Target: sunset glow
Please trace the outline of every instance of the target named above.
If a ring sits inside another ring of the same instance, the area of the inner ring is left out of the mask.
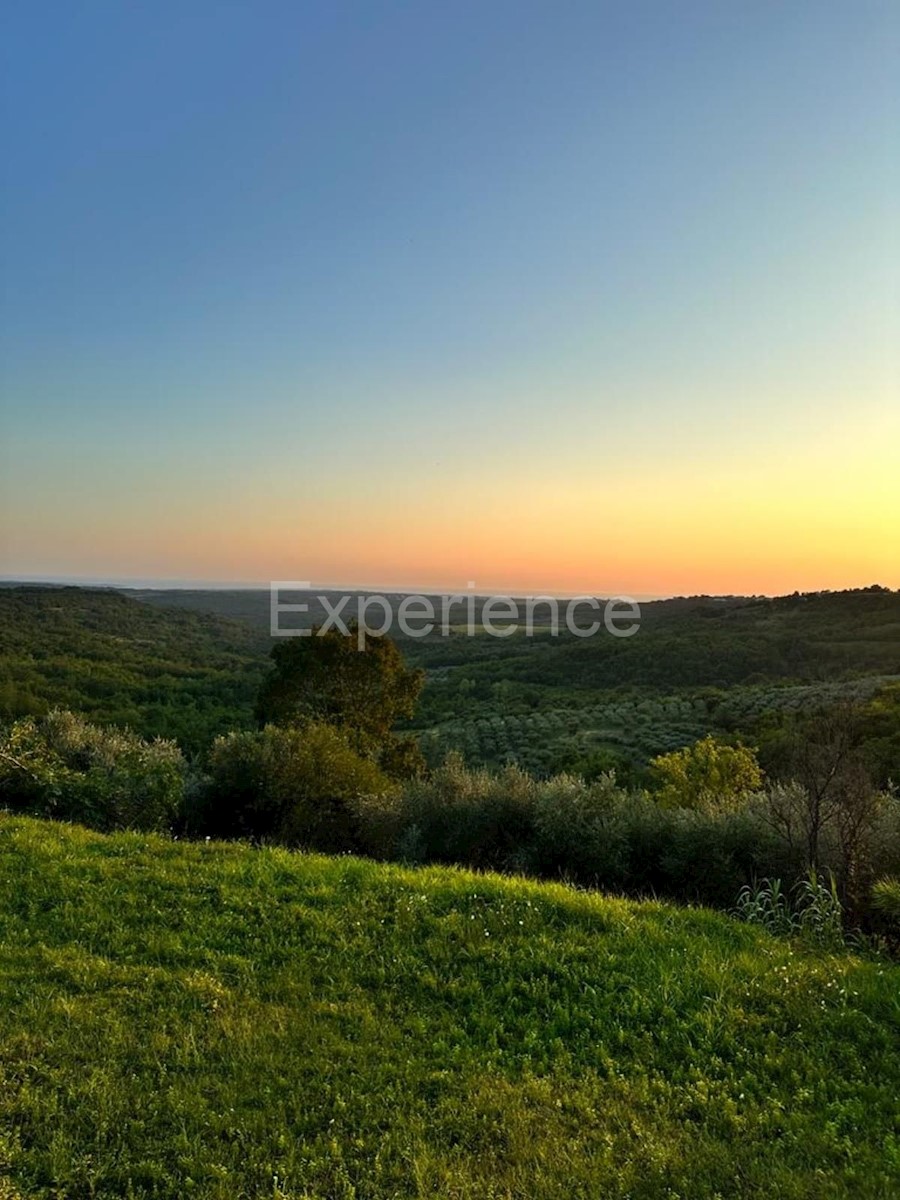
[[[322,584],[485,589],[636,594],[756,593],[900,583],[900,168],[898,164],[900,11],[893,5],[837,5],[653,7],[653,14],[577,4],[562,22],[550,7],[450,6],[356,23],[322,9],[275,4],[262,22],[250,7],[205,21],[199,8],[159,16],[63,9],[38,59],[17,54],[39,18],[23,8],[7,19],[5,132],[8,174],[21,186],[4,190],[0,487],[0,572],[7,577],[257,582],[290,577]]]

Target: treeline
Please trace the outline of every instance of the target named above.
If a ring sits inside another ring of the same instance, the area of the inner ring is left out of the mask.
[[[467,769],[456,754],[435,771],[403,777],[355,746],[348,731],[319,720],[233,733],[216,739],[204,770],[191,769],[174,743],[96,727],[74,714],[56,711],[41,719],[23,718],[0,740],[0,805],[13,811],[81,823],[105,831],[125,829],[168,831],[183,837],[239,838],[331,853],[353,853],[414,863],[452,863],[554,879],[635,896],[657,895],[731,910],[743,887],[777,877],[788,893],[814,867],[834,874],[850,923],[892,935],[870,902],[878,884],[900,877],[900,802],[895,792],[876,792],[845,779],[832,796],[814,776],[810,783],[756,779],[753,753],[709,740],[655,763],[656,788],[623,789],[610,774],[590,783],[572,774],[539,781],[515,766],[503,770]],[[691,776],[711,770],[696,764],[711,753],[735,752],[750,763],[752,788],[735,793],[727,784],[710,791]]]
[[[479,685],[508,681],[542,687],[603,689],[622,686],[654,689],[726,687],[747,683],[816,682],[867,673],[900,674],[900,592],[876,586],[839,592],[799,593],[776,598],[693,597],[643,603],[640,636],[622,640],[608,637],[576,638],[566,633],[555,639],[539,629],[533,638],[452,635],[397,639],[408,661],[429,671],[461,669]],[[217,613],[251,624],[262,636],[268,634],[270,615],[268,591],[138,592],[147,604]],[[310,616],[316,616],[316,602],[310,595]],[[547,616],[540,605],[535,611],[538,619]]]
[[[900,670],[900,594],[872,589],[858,592],[750,600],[698,598],[646,604],[640,636],[631,639],[551,637],[545,632],[502,639],[480,636],[397,640],[407,661],[427,674],[415,713],[402,722],[435,768],[456,748],[471,766],[516,764],[542,779],[567,771],[592,779],[614,768],[620,781],[644,786],[649,759],[713,734],[741,734],[765,750],[772,731],[791,719],[790,712],[825,706],[839,696],[869,702],[877,690],[882,698]],[[145,737],[175,739],[190,758],[204,757],[217,734],[254,727],[254,705],[270,648],[268,592],[140,592],[140,599],[99,588],[0,587],[0,723],[59,707],[82,713],[98,724],[131,728]],[[900,724],[894,715],[887,731],[871,733],[881,746],[880,781],[889,778]]]

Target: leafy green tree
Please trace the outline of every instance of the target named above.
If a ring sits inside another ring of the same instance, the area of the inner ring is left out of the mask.
[[[401,652],[390,638],[367,635],[360,649],[354,629],[348,637],[333,629],[324,633],[314,630],[312,636],[280,640],[271,651],[272,669],[260,691],[255,713],[260,725],[300,726],[311,721],[324,722],[341,729],[356,751],[381,757],[386,767],[400,774],[417,774],[423,760],[411,743],[394,738],[392,731],[397,722],[411,717],[424,682],[424,671],[408,668]]]
[[[734,810],[751,794],[759,790],[763,782],[763,775],[753,750],[743,745],[729,745],[710,735],[685,748],[654,758],[650,765],[657,783],[656,800],[665,807],[681,807],[707,812]]]

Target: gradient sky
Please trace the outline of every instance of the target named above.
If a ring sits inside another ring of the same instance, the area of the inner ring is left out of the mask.
[[[895,1],[608,3],[240,3],[5,0],[2,15],[2,187],[0,191],[0,574],[18,577],[60,576],[435,586],[632,593],[768,592],[900,582],[900,5]]]

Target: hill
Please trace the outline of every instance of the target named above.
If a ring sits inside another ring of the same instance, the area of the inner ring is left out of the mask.
[[[659,687],[723,687],[753,679],[757,682],[811,682],[863,674],[900,675],[900,593],[877,587],[847,591],[799,594],[777,597],[690,597],[642,603],[640,635],[622,640],[606,636],[580,638],[563,631],[559,638],[545,637],[548,614],[544,607],[535,608],[536,637],[493,638],[487,635],[413,638],[391,631],[417,665],[432,669],[484,664],[496,675],[499,663],[503,677],[533,684],[601,688],[626,684]],[[245,622],[267,637],[270,623],[270,594],[263,590],[144,590],[128,593],[149,605],[212,613]],[[316,597],[323,593],[334,606],[342,592],[312,592],[302,595],[310,611],[295,618],[298,624],[321,623],[328,614]],[[475,602],[476,623],[480,623],[483,596]],[[589,622],[594,616],[584,608],[578,619]],[[386,595],[396,609],[403,595]],[[525,623],[525,605],[519,601],[519,621]],[[355,600],[346,607],[345,616],[356,611]],[[440,597],[432,597],[436,610],[441,611]],[[463,608],[453,609],[463,620]]]
[[[66,826],[0,817],[0,1196],[260,1198],[390,1200],[403,1197],[518,1198],[888,1197],[900,1188],[898,1005],[900,969],[851,957],[812,954],[713,913],[621,901],[545,885],[445,869],[409,869],[231,845],[184,844],[130,833],[106,837]]]
[[[452,749],[461,750],[469,763],[499,766],[512,761],[541,776],[565,770],[589,774],[615,766],[622,780],[635,779],[652,756],[686,745],[709,733],[739,732],[756,741],[761,722],[848,698],[864,703],[891,685],[896,710],[900,683],[900,594],[876,589],[761,599],[696,597],[644,604],[640,633],[633,638],[550,636],[545,625],[529,637],[464,636],[396,637],[407,660],[426,671],[426,686],[411,728],[434,766]],[[253,703],[271,645],[267,591],[133,591],[31,586],[0,588],[0,721],[60,704],[97,720],[131,726],[144,735],[173,737],[190,753],[202,753],[216,734],[251,724]],[[324,620],[325,610],[310,597],[309,621]],[[894,751],[879,778],[897,775]]]
[[[109,589],[22,587],[0,587],[0,720],[44,711],[55,706],[77,710],[95,720],[133,727],[144,735],[175,738],[189,753],[204,749],[215,735],[249,722],[254,698],[265,666],[266,640],[245,624],[212,613],[153,607]]]
[[[498,766],[512,761],[542,776],[565,770],[590,773],[613,766],[626,780],[654,756],[683,746],[709,733],[741,732],[757,741],[757,727],[772,713],[777,720],[846,698],[866,704],[881,689],[900,684],[900,592],[873,588],[842,592],[797,594],[777,598],[707,597],[679,598],[643,604],[640,632],[632,638],[549,636],[545,624],[530,638],[521,633],[505,638],[480,635],[396,639],[410,662],[426,671],[427,683],[413,724],[433,765],[452,749],[461,749],[470,763]],[[136,592],[145,603],[212,611],[244,621],[265,636],[269,627],[269,594],[262,591]],[[308,621],[322,620],[325,612],[310,593]]]

